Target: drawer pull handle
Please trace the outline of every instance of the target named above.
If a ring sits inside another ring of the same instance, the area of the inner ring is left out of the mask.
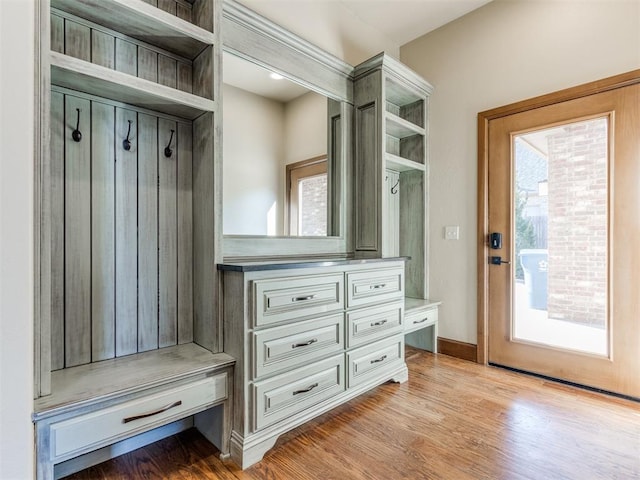
[[[386,319],[384,320],[378,321],[370,324],[371,327],[381,326],[388,322],[387,321]]]
[[[319,386],[319,383],[315,383],[304,389],[298,390],[293,392],[293,395],[296,395],[309,392],[313,390],[315,388]]]
[[[383,356],[377,359],[373,360],[370,361],[370,364],[373,364],[382,362],[387,359],[387,355],[383,355]]]
[[[316,296],[314,295],[307,295],[305,296],[294,297],[291,301],[296,302],[305,301],[313,299]]]
[[[379,284],[370,286],[370,289],[381,289],[386,287],[386,285],[384,282],[383,284]]]
[[[314,338],[310,340],[309,341],[300,343],[292,344],[292,348],[295,348],[307,346],[315,343],[319,341],[318,340],[317,338]]]
[[[417,320],[413,321],[413,324],[418,324],[426,322],[426,321],[430,319],[427,317],[421,320]]]
[[[164,412],[175,407],[182,405],[182,401],[179,400],[175,402],[167,405],[157,410],[147,413],[139,415],[124,418],[122,423],[128,423],[136,420],[145,418],[153,416]]]

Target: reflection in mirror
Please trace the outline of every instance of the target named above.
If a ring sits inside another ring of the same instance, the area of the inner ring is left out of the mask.
[[[332,171],[327,158],[327,116],[332,100],[226,51],[223,55],[223,130],[224,134],[223,149],[223,231],[225,235],[314,236],[327,236],[328,197],[327,170]]]

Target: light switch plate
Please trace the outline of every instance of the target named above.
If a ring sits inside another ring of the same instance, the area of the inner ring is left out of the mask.
[[[444,231],[444,238],[447,240],[459,240],[459,226],[445,226]]]

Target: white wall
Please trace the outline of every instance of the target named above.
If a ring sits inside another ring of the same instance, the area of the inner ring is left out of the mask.
[[[314,92],[309,92],[287,103],[285,107],[285,153],[284,159],[285,165],[292,163],[327,154],[327,117],[328,111],[327,98]]]
[[[1,0],[0,6],[0,85],[0,188],[0,479],[7,480],[33,478],[33,431],[31,419],[33,392],[33,242],[33,197],[34,73],[34,6],[31,0]]]
[[[224,104],[223,111],[223,127],[224,131],[223,150],[223,210],[223,230],[224,234],[283,235],[282,208],[282,192],[284,188],[284,176],[280,167],[283,158],[284,136],[284,105],[280,102],[263,97],[225,84],[223,91]]]
[[[640,2],[620,0],[566,1],[496,0],[445,26],[401,47],[401,59],[434,85],[430,115],[430,263],[430,297],[442,300],[440,336],[476,344],[476,306],[477,112],[640,68]],[[460,225],[460,241],[443,240],[444,225]]]

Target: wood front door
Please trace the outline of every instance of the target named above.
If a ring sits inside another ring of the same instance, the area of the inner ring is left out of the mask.
[[[640,399],[640,71],[620,76],[480,114],[480,136],[479,297],[479,360],[531,372]]]

